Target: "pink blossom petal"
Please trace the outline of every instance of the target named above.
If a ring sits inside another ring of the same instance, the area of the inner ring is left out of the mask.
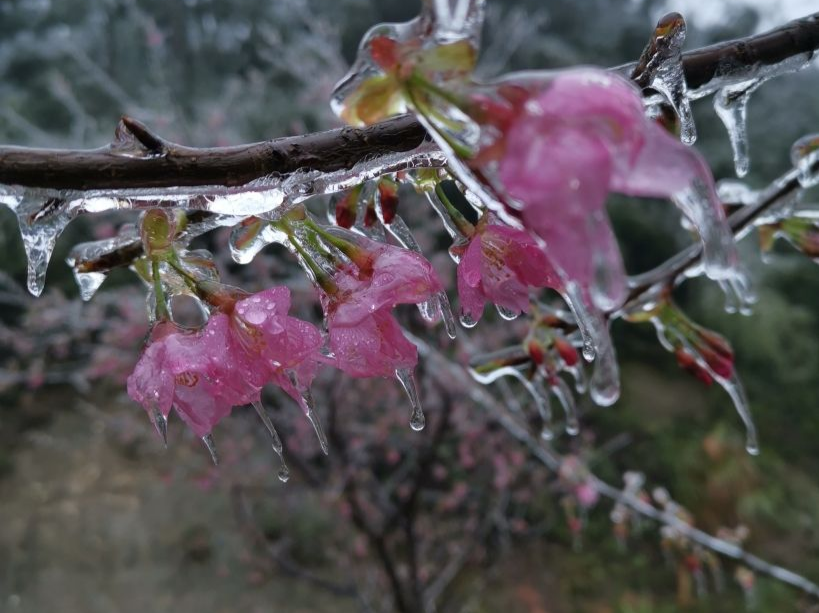
[[[331,315],[329,323],[330,347],[335,355],[337,367],[352,377],[393,376],[396,369],[413,368],[417,362],[417,348],[404,337],[400,327],[388,309],[381,309],[352,325],[338,324]]]

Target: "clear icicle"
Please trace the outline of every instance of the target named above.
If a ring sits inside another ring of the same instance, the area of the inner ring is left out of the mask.
[[[604,332],[598,332],[597,337],[605,340],[597,342],[597,350],[594,363],[594,368],[589,385],[591,398],[598,406],[610,406],[618,400],[620,395],[620,385],[619,368],[614,347],[609,334],[607,325],[602,315],[598,313],[595,317],[595,328]]]
[[[696,130],[690,105],[682,61],[682,48],[686,35],[686,22],[680,13],[670,13],[660,20],[632,76],[641,87],[653,89],[660,94],[666,103],[670,105],[680,120],[681,141],[690,145],[696,141]]]
[[[689,187],[675,194],[672,199],[695,227],[701,239],[703,254],[702,260],[705,272],[709,278],[716,280],[736,280],[735,286],[740,289],[749,287],[742,271],[738,269],[735,239],[721,214],[721,209],[715,192],[703,180],[695,179]]]
[[[299,384],[297,376],[295,372],[292,371],[287,374],[290,381],[301,397],[300,405],[311,424],[314,430],[323,453],[329,456],[329,445],[319,417],[315,409],[315,404],[309,387],[304,387]]]
[[[766,79],[753,79],[748,81],[723,87],[714,95],[714,106],[716,113],[727,130],[732,149],[736,175],[741,178],[747,175],[750,161],[748,150],[747,121],[747,106],[751,95]]]
[[[806,189],[814,186],[819,185],[819,134],[811,134],[797,140],[791,148],[791,160],[794,166],[799,172],[798,179],[802,187]]]
[[[152,421],[158,433],[162,439],[165,447],[167,448],[167,418],[158,408],[154,408],[152,412]]]
[[[543,422],[541,433],[541,437],[545,440],[551,440],[554,438],[553,425],[553,419],[549,394],[545,387],[543,377],[538,374],[531,383],[534,390],[533,397],[539,414]]]
[[[112,238],[78,244],[70,252],[65,262],[71,268],[82,299],[86,301],[90,300],[107,277],[109,271],[104,269],[88,271],[85,264],[113,253],[120,249],[129,247],[134,241],[139,239],[134,228],[129,227],[120,235]]]
[[[218,456],[214,440],[210,433],[203,436],[202,440],[208,451],[209,452],[214,465],[218,467]]]
[[[594,359],[596,342],[595,335],[596,326],[594,322],[594,317],[584,301],[582,289],[576,282],[568,282],[563,293],[564,300],[569,307],[576,321],[582,340],[582,354],[585,360],[590,362]]]
[[[440,318],[444,324],[447,335],[452,339],[456,338],[456,329],[450,303],[446,293],[442,291],[436,294],[427,301],[418,305],[419,310],[422,316],[426,321],[435,322]],[[395,215],[390,223],[384,225],[392,236],[405,248],[420,254],[423,252],[405,222],[399,215]],[[381,208],[381,200],[376,191],[376,212],[383,223],[383,212]]]
[[[457,330],[454,317],[448,296],[444,290],[435,295],[439,303],[439,308],[444,325],[445,331],[449,338],[453,340],[457,337]]]
[[[289,477],[289,470],[285,461],[283,451],[283,445],[280,437],[272,421],[260,401],[257,400],[252,403],[252,405],[265,426],[270,436],[272,448],[279,458],[280,462],[280,469],[278,473],[278,477],[282,482],[286,482]]]
[[[580,430],[578,415],[574,396],[568,386],[563,379],[556,377],[551,387],[552,392],[560,403],[564,411],[566,419],[565,430],[569,435],[574,436],[578,434]]]
[[[75,280],[78,286],[82,301],[89,301],[94,295],[107,277],[106,273],[98,272],[82,273],[75,270],[73,272]]]
[[[575,389],[578,394],[584,394],[588,389],[588,382],[585,371],[581,363],[579,363],[573,366],[565,366],[564,370],[572,375],[575,382]]]
[[[754,455],[758,455],[760,450],[758,440],[757,430],[750,411],[749,404],[744,388],[736,373],[734,373],[729,380],[718,376],[713,376],[719,384],[728,394],[734,404],[736,410],[746,429],[746,449],[749,454]]]
[[[395,372],[397,378],[405,390],[409,398],[411,406],[410,426],[415,431],[421,431],[425,426],[425,417],[420,402],[415,379],[414,372],[410,369],[397,369]]]
[[[13,210],[17,218],[23,244],[27,258],[27,289],[35,296],[39,296],[44,288],[47,267],[58,238],[73,217],[68,203],[60,196],[45,192],[41,193],[33,190],[25,190],[18,193],[13,192],[7,195],[0,191],[0,201]]]

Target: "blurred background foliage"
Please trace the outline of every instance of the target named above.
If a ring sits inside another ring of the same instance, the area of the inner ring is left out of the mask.
[[[333,380],[317,392],[322,404],[337,403],[354,442],[358,418],[377,425],[381,411],[401,413],[375,443],[359,432],[365,460],[322,460],[296,421],[284,425],[296,471],[289,485],[276,482],[273,460],[250,415],[230,421],[217,437],[227,462],[219,472],[207,467],[205,454],[177,428],[171,450],[162,452],[142,412],[123,398],[122,377],[136,358],[144,327],[140,293],[127,273],[115,275],[90,305],[80,305],[64,256],[73,243],[108,234],[127,217],[76,220],[63,236],[52,261],[45,302],[30,301],[16,286],[24,277],[23,253],[11,213],[0,212],[1,375],[0,380],[0,610],[29,611],[248,611],[367,610],[356,598],[321,588],[283,566],[279,554],[346,584],[350,564],[360,565],[358,584],[383,585],[383,563],[345,511],[346,461],[383,483],[397,480],[394,453],[414,462],[429,442],[404,426],[403,402],[384,387]],[[0,3],[0,143],[38,146],[91,147],[106,145],[121,113],[140,118],[169,140],[200,146],[234,144],[336,126],[326,101],[334,82],[343,74],[364,31],[373,23],[409,19],[418,7],[404,0],[178,0],[5,0]],[[756,280],[760,301],[751,317],[724,314],[720,291],[708,283],[692,282],[679,289],[679,302],[694,319],[725,334],[733,344],[761,435],[762,455],[753,459],[742,451],[742,428],[725,394],[689,378],[658,345],[652,328],[618,323],[613,327],[623,372],[624,397],[610,410],[583,405],[583,435],[556,440],[558,451],[583,457],[598,476],[618,485],[625,470],[643,470],[650,486],[665,486],[707,531],[740,524],[750,527],[749,550],[819,580],[819,416],[819,274],[814,263],[781,246],[762,265],[752,235],[744,252]],[[580,537],[571,535],[562,509],[560,485],[498,429],[464,397],[457,400],[462,420],[440,450],[440,474],[421,485],[467,491],[491,507],[499,496],[497,462],[486,456],[486,470],[463,469],[462,441],[471,422],[497,439],[490,452],[509,459],[526,495],[499,509],[507,529],[434,531],[454,520],[432,494],[420,503],[421,526],[445,545],[479,540],[479,554],[470,555],[439,610],[652,613],[671,611],[735,611],[748,604],[726,565],[729,586],[721,593],[688,599],[679,566],[665,562],[657,530],[637,531],[624,549],[617,545],[606,501],[591,509]],[[616,65],[637,59],[657,16],[674,5],[654,0],[490,0],[481,70],[484,77],[519,68],[553,68],[578,64]],[[764,85],[750,103],[751,187],[760,188],[788,169],[791,142],[819,128],[819,71],[814,67]],[[618,200],[610,204],[630,272],[640,272],[662,260],[688,241],[668,203]],[[293,265],[275,248],[242,271],[228,262],[223,234],[205,243],[218,252],[225,274],[252,290],[290,277]],[[707,99],[695,104],[699,142],[718,179],[733,176],[729,142]],[[755,8],[737,5],[723,22],[705,29],[689,23],[688,48],[752,33],[759,22]],[[816,611],[816,605],[784,585],[759,577],[752,608],[761,611]],[[430,211],[403,213],[425,232],[422,243],[437,244]],[[472,334],[482,344],[499,347],[504,335],[490,319]],[[236,512],[253,491],[255,538]],[[423,380],[433,410],[444,396]],[[317,314],[302,280],[302,311]],[[443,274],[452,274],[450,262],[440,254],[434,261]],[[402,565],[407,553],[399,542],[394,555]]]

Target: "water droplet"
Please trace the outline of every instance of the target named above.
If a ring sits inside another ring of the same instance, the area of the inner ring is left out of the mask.
[[[508,321],[512,321],[518,318],[519,314],[518,313],[500,305],[495,304],[495,306],[498,313],[501,318]]]
[[[411,406],[410,426],[415,431],[421,431],[425,426],[425,417],[420,402],[413,370],[409,369],[397,369],[395,372],[397,378],[402,385],[409,398]]]
[[[202,439],[203,442],[209,452],[214,465],[218,467],[218,456],[214,440],[210,433],[203,436]]]
[[[158,433],[162,439],[165,447],[167,448],[167,417],[161,413],[158,408],[154,408],[152,412],[152,421]]]
[[[278,479],[283,483],[289,482],[290,474],[289,469],[286,465],[282,465],[277,474]]]
[[[462,326],[466,328],[474,328],[477,324],[477,320],[473,319],[472,316],[462,311],[460,315],[459,320]]]

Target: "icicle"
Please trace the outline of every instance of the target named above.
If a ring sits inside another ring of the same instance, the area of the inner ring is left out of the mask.
[[[620,394],[619,371],[615,352],[604,316],[598,311],[588,308],[582,297],[582,291],[576,283],[569,282],[562,295],[569,306],[576,320],[583,342],[583,356],[588,361],[595,360],[594,369],[590,384],[591,399],[600,406],[608,406],[616,402]]]
[[[734,313],[738,312],[744,315],[748,315],[752,314],[752,307],[756,303],[758,298],[750,286],[747,278],[743,276],[718,282],[726,297],[725,311],[729,313]]]
[[[167,417],[161,413],[158,408],[154,408],[152,412],[152,421],[158,433],[161,437],[166,448],[167,448]]]
[[[395,371],[396,377],[404,388],[409,398],[411,405],[410,427],[417,432],[423,430],[425,423],[425,417],[421,407],[413,370],[407,369],[398,369]]]
[[[589,235],[597,237],[590,246],[592,253],[593,275],[589,291],[592,302],[600,310],[606,312],[614,311],[622,305],[626,298],[626,282],[622,257],[605,212],[601,211],[591,215],[587,219],[587,231]]]
[[[0,202],[5,204],[16,214],[24,248],[27,256],[27,289],[35,296],[39,296],[44,288],[47,267],[55,246],[57,239],[74,216],[70,211],[69,203],[62,197],[48,192],[39,193],[34,190],[25,190],[21,192],[12,192],[6,195],[0,190]]]
[[[746,429],[746,451],[752,455],[758,455],[760,451],[759,446],[756,428],[750,412],[749,403],[742,384],[735,372],[729,380],[718,376],[714,377],[717,382],[727,392],[734,404],[736,410]]]
[[[430,323],[438,322],[439,318],[443,321],[447,335],[452,339],[456,338],[456,329],[450,303],[447,294],[443,291],[434,295],[428,300],[418,305],[419,310],[423,318]],[[384,212],[381,206],[381,198],[377,189],[376,191],[375,200],[377,214],[387,230],[403,247],[420,254],[422,252],[410,229],[399,215],[395,215],[389,224],[384,222]]]
[[[686,35],[686,22],[680,13],[669,13],[659,20],[650,40],[631,76],[643,89],[652,89],[658,92],[680,118],[680,139],[686,144],[693,144],[696,140],[696,130],[690,105],[682,61],[682,48]]]
[[[210,433],[203,436],[202,439],[203,442],[209,452],[214,465],[218,467],[218,457],[216,448],[215,443],[211,434]]]
[[[257,400],[252,402],[252,405],[265,426],[271,438],[272,448],[279,458],[280,462],[280,469],[278,473],[278,477],[282,482],[286,482],[289,478],[289,470],[285,461],[283,451],[283,444],[273,423],[260,401]]]
[[[569,307],[576,321],[583,342],[582,355],[586,361],[591,362],[595,356],[595,329],[594,318],[585,303],[583,296],[582,290],[578,284],[574,282],[569,282],[566,287],[563,293],[564,300]]]
[[[688,218],[696,229],[702,242],[702,261],[704,270],[708,277],[715,280],[732,281],[731,287],[740,291],[739,300],[749,302],[751,298],[743,294],[750,288],[743,272],[737,268],[737,257],[735,240],[721,214],[721,208],[714,191],[701,180],[695,179],[689,187],[675,194],[672,199]]]
[[[620,391],[619,368],[614,348],[610,338],[606,333],[606,343],[598,346],[590,383],[590,397],[598,406],[609,406],[613,404],[619,399]],[[602,317],[598,315],[599,321],[598,326],[608,329]]]
[[[814,186],[819,185],[819,134],[812,134],[798,139],[791,148],[791,160],[794,166],[799,172],[798,180],[801,186],[806,189]]]
[[[531,383],[535,393],[532,393],[539,414],[543,423],[540,437],[546,440],[552,440],[554,436],[552,425],[553,419],[550,400],[548,392],[544,386],[544,380],[542,375],[537,375]]]
[[[315,410],[315,405],[310,388],[300,385],[297,375],[294,371],[288,371],[288,378],[301,397],[300,405],[309,421],[313,427],[323,453],[329,456],[329,445],[321,423],[320,419]]]
[[[741,178],[748,174],[749,162],[747,128],[747,105],[751,95],[766,79],[759,78],[739,83],[725,86],[714,95],[714,109],[727,130],[732,149],[736,175]]]
[[[551,387],[552,392],[560,403],[564,411],[566,419],[565,430],[569,435],[574,436],[578,434],[580,430],[578,415],[574,396],[566,383],[557,376]]]
[[[581,363],[579,363],[572,366],[565,365],[564,370],[570,374],[571,374],[575,382],[575,389],[578,394],[585,394],[588,388],[588,383],[585,371]]]
[[[88,270],[88,263],[95,261],[133,244],[138,238],[135,228],[127,228],[124,233],[113,238],[77,244],[71,251],[65,261],[68,266],[72,268],[73,275],[78,286],[82,300],[86,301],[90,300],[107,277],[109,269]]]

